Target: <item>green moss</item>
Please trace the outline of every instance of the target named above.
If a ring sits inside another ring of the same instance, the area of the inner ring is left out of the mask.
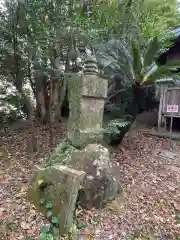
[[[47,167],[58,164],[65,165],[67,165],[71,157],[73,151],[76,151],[76,148],[72,146],[68,140],[69,139],[66,139],[59,143],[52,153],[44,162],[43,167]]]

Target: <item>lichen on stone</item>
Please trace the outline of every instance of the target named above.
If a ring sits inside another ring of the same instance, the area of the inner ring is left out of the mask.
[[[66,165],[71,158],[72,152],[77,150],[76,149],[76,148],[71,145],[68,140],[69,139],[65,139],[59,143],[50,156],[46,159],[45,160],[43,166],[46,167],[59,164],[64,165]]]

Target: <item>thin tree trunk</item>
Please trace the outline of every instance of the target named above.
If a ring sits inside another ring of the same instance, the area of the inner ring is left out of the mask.
[[[138,82],[134,82],[133,87],[133,101],[132,108],[133,106],[132,112],[132,116],[136,117],[136,116],[138,113],[140,101],[142,101],[141,96],[141,86]]]
[[[53,83],[51,79],[50,83],[49,96],[49,106],[48,117],[49,133],[49,140],[50,150],[52,149],[53,145],[53,138],[52,123],[52,116],[51,116],[53,108]]]
[[[52,98],[51,101],[51,122],[54,123],[58,120],[58,121],[61,120],[61,117],[59,103],[59,84],[57,80],[54,80],[53,85],[52,83],[53,89],[51,92],[52,96],[50,97]]]
[[[36,113],[38,117],[40,117],[42,123],[45,123],[46,119],[46,115],[47,115],[46,111],[44,91],[43,87],[43,85],[41,89],[38,93],[37,91],[36,98]]]
[[[58,105],[60,113],[60,118],[62,118],[61,114],[62,110],[63,103],[65,98],[67,86],[67,80],[65,76],[61,81],[60,91],[59,100],[59,107]]]
[[[35,98],[36,94],[36,89],[32,79],[31,67],[31,63],[29,59],[28,62],[28,76],[30,83],[34,96]]]
[[[30,123],[30,128],[31,142],[32,152],[36,152],[37,150],[37,141],[35,131],[33,116],[33,107],[31,103],[31,101],[27,95],[25,94],[23,89],[19,89],[19,90],[25,101],[26,107],[27,105],[28,113],[27,119]]]

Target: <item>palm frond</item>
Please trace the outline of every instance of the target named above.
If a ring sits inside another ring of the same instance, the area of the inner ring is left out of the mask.
[[[142,84],[150,84],[154,82],[159,79],[172,77],[173,78],[178,76],[178,74],[173,72],[172,69],[173,71],[172,67],[171,67],[164,65],[165,66],[157,67],[155,68],[144,77]]]
[[[125,11],[129,11],[132,5],[133,1],[134,0],[128,0],[128,1],[125,6]]]
[[[141,75],[140,77],[141,73],[140,75],[142,68],[142,64],[140,50],[138,45],[137,42],[133,41],[132,42],[132,51],[133,65],[133,69],[135,76],[136,80],[139,81],[141,80]]]
[[[158,38],[156,37],[151,40],[150,41],[148,45],[147,50],[145,53],[144,58],[144,65],[145,67],[151,65],[153,62],[155,58],[157,53],[159,50],[159,45]]]
[[[173,60],[166,62],[165,66],[176,68],[180,68],[180,60]]]
[[[133,77],[132,72],[132,59],[129,51],[127,48],[120,40],[113,39],[104,44],[99,45],[95,52],[98,63],[106,74],[110,76],[116,74],[117,72],[119,76],[121,76],[122,81],[125,84],[133,83],[132,82]]]

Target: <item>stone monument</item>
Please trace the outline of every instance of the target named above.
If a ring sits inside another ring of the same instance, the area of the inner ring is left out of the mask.
[[[84,73],[80,75],[78,74],[69,80],[68,86],[70,111],[68,129],[69,129],[68,138],[73,146],[82,148],[87,145],[87,143],[93,142],[102,136],[102,128],[104,107],[104,103],[107,96],[108,81],[99,77],[98,74],[97,62],[95,57],[89,56],[85,62]]]
[[[68,88],[70,109],[70,113],[68,125],[68,135],[66,141],[59,144],[50,157],[44,167],[38,167],[33,179],[32,180],[28,191],[30,199],[39,210],[45,214],[46,210],[40,205],[41,199],[53,202],[53,216],[60,215],[60,234],[67,233],[73,222],[73,213],[75,209],[77,200],[84,207],[91,206],[99,207],[116,197],[120,189],[118,175],[110,160],[108,149],[99,143],[102,136],[102,131],[104,104],[107,93],[108,84],[107,80],[103,79],[98,76],[98,70],[95,56],[89,56],[86,61],[83,74],[76,74],[68,80]]]

